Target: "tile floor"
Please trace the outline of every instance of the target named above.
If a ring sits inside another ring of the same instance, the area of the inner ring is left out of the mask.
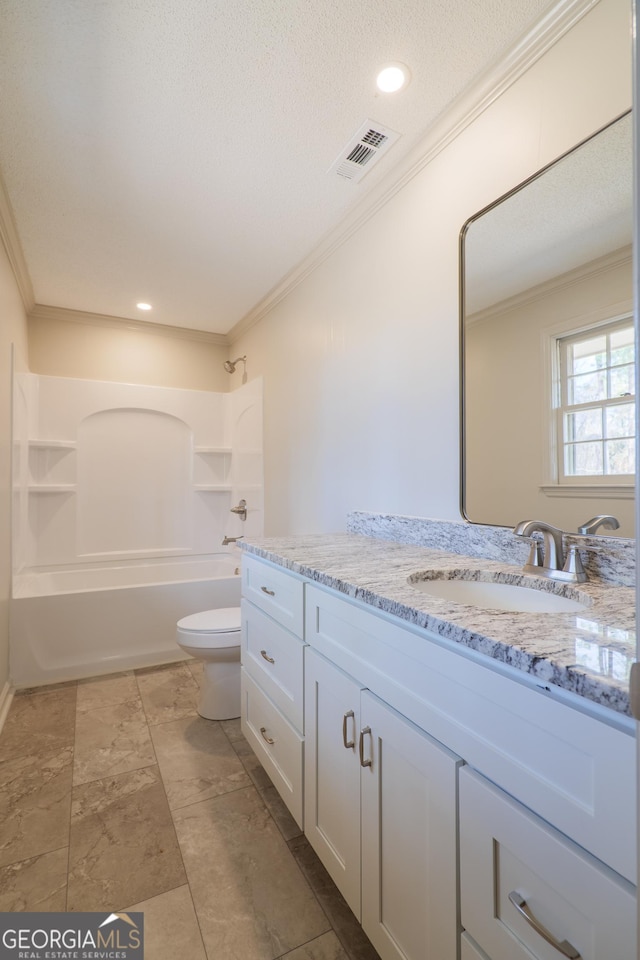
[[[192,661],[19,692],[14,698],[0,740],[0,911],[144,911],[146,960],[378,960],[378,956],[279,797],[241,733],[239,721],[214,722],[201,719],[196,710],[199,663]]]

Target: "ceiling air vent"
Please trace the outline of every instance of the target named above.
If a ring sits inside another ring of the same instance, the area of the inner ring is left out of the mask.
[[[366,120],[330,167],[328,172],[336,174],[342,178],[356,182],[362,179],[365,175],[400,136],[398,133],[372,120]]]

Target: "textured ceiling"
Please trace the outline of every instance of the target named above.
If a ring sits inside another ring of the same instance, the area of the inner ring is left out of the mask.
[[[155,322],[226,333],[333,229],[423,136],[437,117],[550,6],[545,0],[287,0],[0,0],[0,162],[37,303],[141,320],[136,301],[147,300],[155,307],[149,318]],[[401,138],[358,185],[326,172],[342,149],[368,117],[401,133]],[[376,68],[393,59],[407,63],[413,72],[410,87],[395,96],[375,95]]]
[[[472,223],[465,237],[465,305],[468,316],[528,290],[533,287],[631,245],[633,225],[632,204],[632,121],[630,113],[580,146],[539,176]]]

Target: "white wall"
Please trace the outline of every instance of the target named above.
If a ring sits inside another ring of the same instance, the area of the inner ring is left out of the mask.
[[[27,362],[27,325],[25,313],[17,285],[4,248],[0,242],[0,710],[2,705],[2,696],[8,676],[9,640],[9,604],[11,576],[10,532],[11,528],[11,409],[12,401],[11,380],[11,364],[12,344],[14,345],[15,365],[16,370],[25,370]]]
[[[346,513],[358,509],[455,519],[459,517],[458,396],[458,233],[465,219],[631,106],[630,10],[628,0],[602,0],[583,20],[346,242],[234,344],[233,352],[248,354],[252,375],[265,375],[265,514],[267,535],[344,529]]]

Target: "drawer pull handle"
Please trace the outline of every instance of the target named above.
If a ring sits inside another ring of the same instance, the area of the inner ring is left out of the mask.
[[[269,589],[265,586],[261,586],[261,591],[270,596],[275,596],[275,591],[273,591]]]
[[[346,749],[351,749],[355,748],[355,739],[347,740],[347,722],[349,718],[353,719],[353,731],[355,736],[355,718],[354,711],[350,710],[344,714],[343,719],[342,732],[343,744]]]
[[[509,900],[516,909],[532,928],[545,940],[559,951],[562,955],[570,960],[581,960],[581,955],[567,940],[559,941],[540,923],[531,911],[526,902],[516,891],[512,891],[508,896]]]
[[[364,736],[367,735],[373,740],[370,727],[366,726],[361,731],[359,739],[359,755],[361,767],[372,767],[372,759],[370,758],[366,760],[364,758]]]
[[[260,652],[262,657],[268,662],[271,664],[275,664],[275,659],[269,656],[266,650],[261,650]]]
[[[260,727],[260,732],[263,738],[266,742],[267,744],[272,745],[275,743],[275,740],[266,735],[266,727]]]

